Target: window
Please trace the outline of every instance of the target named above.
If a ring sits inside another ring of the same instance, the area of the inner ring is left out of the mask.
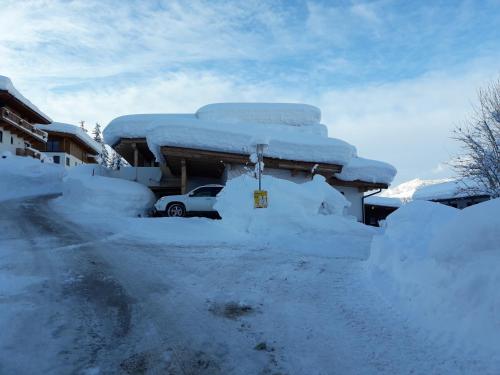
[[[47,142],[47,151],[50,152],[57,152],[61,151],[60,146],[60,141],[57,139],[49,139]]]
[[[203,187],[195,190],[190,196],[195,197],[212,197],[212,191],[210,187]]]
[[[53,159],[54,163],[59,164],[60,164],[60,156],[56,155],[57,156],[53,156]]]
[[[193,191],[190,196],[195,197],[216,197],[216,196],[222,189],[222,187],[202,187]]]
[[[0,143],[3,143],[3,133],[4,132],[0,131]]]
[[[216,197],[218,193],[222,190],[222,187],[211,187],[212,195],[210,196],[215,197]]]
[[[70,161],[69,157],[66,157],[66,166],[70,166]]]
[[[15,137],[11,136],[11,143],[10,141],[11,145],[14,144],[14,138]]]

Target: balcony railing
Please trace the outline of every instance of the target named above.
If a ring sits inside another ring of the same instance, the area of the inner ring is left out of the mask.
[[[46,143],[48,137],[47,133],[37,128],[17,115],[13,111],[6,107],[2,107],[0,110],[0,118],[7,123],[19,129],[28,133],[32,136]]]

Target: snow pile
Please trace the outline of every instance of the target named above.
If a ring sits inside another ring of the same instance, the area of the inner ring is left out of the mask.
[[[90,214],[103,214],[107,216],[133,216],[144,215],[152,206],[155,200],[153,193],[145,186],[131,181],[120,179],[107,177],[100,175],[92,175],[95,167],[90,165],[77,166],[68,171],[68,176],[65,178],[62,191],[63,195],[55,201],[55,205],[67,212],[76,210],[81,213]]]
[[[371,235],[371,230],[351,219],[344,216],[345,208],[349,206],[349,202],[335,189],[325,182],[324,176],[316,175],[312,181],[300,184],[289,181],[268,176],[263,176],[262,185],[264,190],[268,191],[268,208],[254,209],[253,194],[257,187],[257,179],[247,175],[243,175],[230,180],[218,196],[215,208],[222,217],[221,224],[251,235],[256,238],[274,243],[280,243],[290,247],[306,247],[326,241],[338,234],[349,235],[355,234],[360,236]]]
[[[0,201],[21,198],[60,193],[62,189],[62,180],[65,174],[65,170],[62,166],[50,163],[42,163],[40,160],[28,157],[13,156],[10,152],[3,152],[0,158]]]
[[[374,237],[367,266],[374,281],[388,298],[394,298],[395,302],[403,304],[413,320],[428,327],[436,336],[451,345],[468,345],[472,348],[481,348],[485,353],[492,352],[500,353],[500,340],[497,332],[500,327],[500,298],[498,292],[500,286],[500,198],[459,210],[433,202],[414,201],[397,210],[387,218],[385,234]]]
[[[50,122],[52,120],[46,115],[31,102],[20,93],[14,86],[12,82],[8,77],[0,75],[0,91],[7,91],[11,95],[45,119]]]
[[[319,124],[321,120],[321,112],[319,108],[309,105],[303,104],[281,103],[217,103],[207,105],[202,107],[196,112],[196,116],[202,120],[225,122],[233,123],[238,122],[246,123],[279,124],[294,126],[313,126]]]
[[[393,166],[387,163],[379,161],[357,157],[353,157],[348,164],[343,167],[341,173],[336,174],[336,177],[345,181],[353,181],[357,180],[374,183],[381,183],[390,184],[394,178],[397,172]]]
[[[55,122],[48,125],[35,125],[39,129],[48,132],[57,132],[71,135],[76,137],[82,142],[92,149],[98,154],[101,152],[101,145],[97,142],[92,139],[82,128],[74,125],[63,123]]]

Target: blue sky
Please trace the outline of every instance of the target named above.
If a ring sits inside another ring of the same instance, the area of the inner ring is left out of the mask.
[[[18,1],[2,0],[0,10],[0,74],[9,76],[21,91],[54,119],[74,123],[83,119],[92,124],[98,121],[105,125],[114,117],[129,113],[160,112],[192,112],[202,105],[212,102],[237,101],[306,102],[320,107],[331,136],[345,139],[357,146],[360,155],[390,161],[399,169],[398,182],[414,178],[439,178],[451,174],[444,163],[458,152],[457,144],[450,139],[450,130],[470,113],[477,88],[500,76],[500,0],[482,1],[198,1]]]

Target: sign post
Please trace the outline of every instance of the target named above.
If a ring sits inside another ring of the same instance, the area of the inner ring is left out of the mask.
[[[254,208],[267,208],[268,204],[268,192],[262,189],[262,177],[263,157],[263,153],[265,144],[257,144],[257,159],[258,167],[257,171],[258,175],[258,190],[254,191]]]

